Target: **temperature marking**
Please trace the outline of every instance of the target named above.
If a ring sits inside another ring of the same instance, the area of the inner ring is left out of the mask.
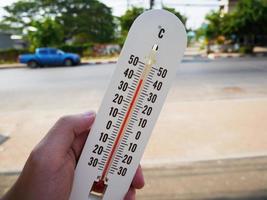
[[[100,179],[100,181],[104,181],[109,168],[113,157],[115,155],[113,155],[116,149],[122,135],[124,131],[126,125],[130,116],[130,114],[137,98],[139,92],[141,88],[142,82],[143,84],[143,80],[142,78],[139,82],[130,105],[123,122],[118,134],[117,138],[116,139],[113,147],[110,154],[107,162],[103,171],[103,173]]]
[[[148,88],[149,87],[145,84],[143,85],[144,80],[152,78],[150,73],[148,72],[152,71],[152,66],[155,62],[155,56],[156,52],[158,49],[158,45],[154,44],[156,45],[153,45],[152,49],[148,58],[148,62],[143,67],[143,72],[138,69],[137,71],[143,74],[139,75],[140,79],[135,90],[135,92],[131,101],[122,124],[120,128],[118,126],[116,122],[117,126],[113,125],[113,127],[118,128],[115,130],[119,130],[118,134],[115,141],[110,153],[107,161],[103,170],[103,172],[98,182],[95,182],[92,188],[92,192],[97,192],[95,193],[103,192],[105,187],[105,183],[108,179],[106,177],[109,171],[109,169],[112,174],[114,173],[114,168],[116,167],[112,167],[112,165],[113,161],[115,166],[120,161],[115,156],[116,149],[117,151],[117,156],[118,154],[121,159],[121,154],[117,149],[118,145],[121,144],[125,146],[127,145],[126,141],[121,141],[122,136],[125,135],[127,136],[127,133],[125,133],[125,129],[128,125],[129,128],[133,128],[131,123],[128,122],[130,117],[132,116],[132,112],[134,108],[134,107],[138,107],[140,110],[143,106],[139,104],[141,103],[137,101],[139,94],[139,92],[142,90],[146,92]],[[138,81],[138,78],[134,80]],[[139,99],[143,100],[143,97]],[[125,102],[128,103],[130,102]]]
[[[117,63],[117,66],[94,123],[86,142],[75,170],[73,186],[69,200],[75,200],[79,199],[88,200],[122,200],[130,186],[135,173],[158,116],[162,107],[171,83],[175,76],[178,64],[182,57],[186,44],[186,33],[183,25],[175,15],[163,10],[154,10],[146,12],[136,19],[129,32]]]

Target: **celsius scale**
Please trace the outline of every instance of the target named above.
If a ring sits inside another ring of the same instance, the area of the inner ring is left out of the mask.
[[[186,46],[187,40],[185,29],[180,20],[173,14],[164,10],[151,10],[143,13],[135,20],[130,30],[117,62],[117,66],[105,95],[93,126],[88,137],[77,165],[75,172],[73,185],[70,197],[70,200],[122,200],[127,192],[130,186],[148,141],[172,82],[175,77],[177,68],[182,58]]]

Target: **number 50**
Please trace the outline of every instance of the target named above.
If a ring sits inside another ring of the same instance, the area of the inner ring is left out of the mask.
[[[131,55],[128,62],[129,64],[133,64],[135,67],[139,61],[139,57],[132,55]]]

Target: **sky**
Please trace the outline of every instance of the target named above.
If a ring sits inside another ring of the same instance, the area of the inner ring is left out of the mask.
[[[190,29],[191,28],[195,29],[201,26],[201,25],[204,21],[205,17],[206,14],[212,10],[217,10],[218,8],[218,0],[155,0],[155,8],[161,8],[162,4],[168,7],[172,7],[184,15],[188,17],[187,25]],[[150,7],[149,6],[149,0],[99,0],[104,3],[108,6],[112,8],[113,14],[116,16],[120,16],[127,10],[127,6],[129,7],[134,5],[135,6],[143,6],[146,8]],[[7,5],[9,5],[18,0],[0,0],[0,18],[5,14],[2,8]]]

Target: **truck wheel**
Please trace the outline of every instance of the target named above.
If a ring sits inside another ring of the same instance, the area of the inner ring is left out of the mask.
[[[67,59],[64,61],[64,65],[67,66],[72,66],[73,65],[73,61],[71,59]]]
[[[29,61],[27,64],[28,67],[33,68],[37,68],[38,67],[38,63],[36,61],[32,60],[33,61]]]

